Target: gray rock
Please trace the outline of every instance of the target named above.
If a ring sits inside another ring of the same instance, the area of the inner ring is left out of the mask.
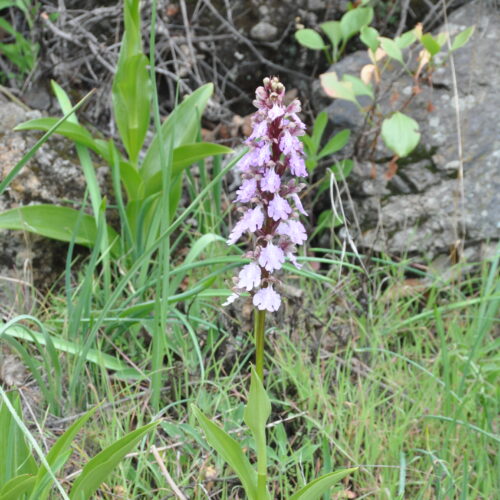
[[[250,32],[251,37],[257,40],[262,41],[273,41],[278,33],[278,28],[270,23],[266,21],[261,21],[254,26],[253,26]]]
[[[38,288],[44,289],[55,282],[63,271],[67,245],[43,238],[27,232],[0,230],[0,314],[10,315],[28,311],[32,304],[33,284]],[[0,213],[6,210],[31,204],[47,203],[68,205],[68,200],[82,201],[85,190],[85,180],[74,150],[73,143],[55,134],[38,151],[33,159],[20,171],[0,198]],[[29,150],[40,136],[40,132],[14,132],[12,128],[20,123],[40,116],[39,111],[26,111],[18,105],[4,101],[0,96],[0,179],[4,178]]]
[[[465,5],[449,16],[449,28],[452,36],[466,27],[475,24],[476,28],[474,35],[467,45],[453,53],[458,89],[458,104],[463,152],[463,201],[458,176],[461,166],[458,144],[456,110],[456,102],[453,90],[453,76],[449,61],[435,71],[433,78],[434,88],[422,85],[422,92],[415,97],[404,111],[419,123],[421,131],[421,141],[416,151],[399,163],[397,174],[390,181],[386,177],[389,153],[380,141],[372,164],[361,158],[349,181],[362,231],[357,244],[392,253],[425,253],[431,258],[448,250],[459,239],[462,220],[465,227],[465,244],[474,246],[487,241],[494,242],[500,238],[500,129],[498,115],[500,108],[500,60],[492,47],[500,45],[500,15],[498,9],[486,2],[476,0]],[[394,74],[392,97],[380,103],[385,112],[389,112],[403,102],[411,92],[412,80],[408,76]],[[350,128],[359,131],[359,114],[351,117],[340,100],[330,101],[327,111],[335,127],[344,128],[350,121]],[[363,50],[349,56],[332,68],[339,73],[348,72],[357,76],[365,61]],[[380,206],[379,217],[374,217],[374,209]],[[323,98],[318,92],[316,96],[321,103]],[[399,96],[396,104],[393,97]],[[472,251],[468,255],[478,255]]]

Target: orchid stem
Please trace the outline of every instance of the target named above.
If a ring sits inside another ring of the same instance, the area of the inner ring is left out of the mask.
[[[264,386],[264,375],[263,371],[264,359],[264,347],[265,339],[264,335],[265,319],[266,314],[265,310],[258,310],[256,309],[254,313],[255,342],[256,348],[255,362],[256,364],[256,372]]]

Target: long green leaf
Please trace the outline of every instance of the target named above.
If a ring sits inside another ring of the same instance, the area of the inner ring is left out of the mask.
[[[167,137],[172,133],[172,145],[174,150],[180,146],[196,142],[201,117],[210,97],[213,92],[213,84],[209,83],[204,85],[195,91],[180,104],[173,111],[162,125],[161,129],[161,133],[164,143],[163,147],[166,147]],[[156,134],[141,165],[141,170],[144,179],[148,179],[161,170],[160,151],[160,146],[158,137]]]
[[[86,360],[97,365],[102,366],[107,369],[116,371],[115,377],[119,378],[121,377],[130,378],[138,378],[142,375],[119,360],[107,354],[101,352],[100,350],[90,349],[86,356]],[[33,342],[33,336],[41,346],[46,344],[46,340],[43,334],[32,330],[28,332],[25,326],[12,326],[6,325],[0,322],[0,336],[4,334],[11,337],[28,341]],[[54,348],[60,351],[75,355],[78,355],[81,349],[77,344],[61,338],[51,337]]]
[[[160,422],[152,422],[129,433],[99,453],[86,464],[81,473],[75,481],[69,495],[71,500],[86,500],[90,498],[118,464],[139,442],[143,436]]]
[[[77,224],[77,219],[81,218],[75,240],[75,243],[90,247],[94,246],[97,234],[97,230],[94,218],[86,214],[80,215],[78,211],[68,207],[40,204],[14,208],[0,213],[0,229],[23,230],[61,241],[70,242]],[[120,240],[114,229],[108,226],[108,241],[112,242],[111,254],[115,257],[121,256]]]
[[[96,411],[98,407],[94,407],[86,413],[70,426],[58,439],[52,447],[46,457],[46,461],[55,473],[62,467],[69,457],[70,446],[77,433]],[[30,499],[31,500],[46,499],[52,485],[50,483],[51,479],[45,466],[40,466],[38,472]]]
[[[243,453],[239,444],[223,430],[209,420],[198,408],[193,405],[192,409],[200,425],[203,429],[208,442],[222,457],[237,474],[250,500],[263,500],[258,498],[257,491],[257,476],[255,471],[250,464],[247,458]]]
[[[356,468],[344,469],[346,470],[337,471],[324,475],[309,483],[291,497],[289,500],[320,500],[322,495],[327,492],[332,486],[345,477],[358,469]]]
[[[18,500],[24,497],[25,494],[29,494],[32,490],[34,486],[36,478],[32,475],[28,474],[23,474],[16,477],[7,482],[0,491],[0,500]]]

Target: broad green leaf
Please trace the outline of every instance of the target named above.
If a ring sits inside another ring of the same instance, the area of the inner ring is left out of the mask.
[[[192,406],[192,410],[204,432],[208,442],[222,457],[227,463],[237,474],[250,500],[260,500],[257,495],[257,475],[255,470],[253,469],[238,443],[224,431],[202,414],[198,407]]]
[[[213,84],[209,83],[204,85],[195,91],[180,104],[173,111],[162,125],[162,137],[165,147],[168,142],[167,138],[172,134],[172,145],[174,149],[187,144],[191,144],[196,142],[200,125],[200,121],[204,110],[213,92]],[[161,170],[159,143],[158,135],[155,135],[147,152],[140,169],[144,179],[147,180]],[[167,153],[164,157],[168,157]]]
[[[343,81],[339,81],[337,76],[335,72],[328,72],[320,75],[320,81],[323,89],[327,95],[333,98],[337,98],[347,100],[352,102],[358,105],[356,98],[353,88],[351,83]]]
[[[77,143],[87,147],[100,155],[105,160],[109,163],[109,154],[106,146],[103,145],[101,141],[94,139],[90,133],[81,125],[68,121],[66,121],[60,124],[55,133],[59,134]],[[60,120],[57,118],[47,117],[49,118],[43,118],[31,120],[18,125],[13,129],[16,131],[33,130],[48,131]]]
[[[360,33],[360,38],[363,43],[374,52],[375,52],[379,45],[379,33],[375,28],[367,26],[363,26]]]
[[[91,349],[87,353],[86,360],[97,365],[102,366],[106,369],[116,371],[115,377],[120,378],[118,374],[123,374],[128,373],[127,378],[138,378],[142,375],[114,357],[104,353],[99,350]],[[31,342],[35,341],[41,345],[46,345],[46,341],[45,337],[42,333],[31,330],[28,332],[26,327],[14,326],[9,326],[4,330],[5,325],[0,322],[0,335],[4,334],[11,337]],[[79,355],[81,350],[81,346],[65,339],[51,336],[50,339],[56,350],[74,355]]]
[[[320,500],[323,494],[327,493],[332,486],[348,475],[356,471],[357,467],[334,472],[324,475],[317,479],[309,483],[296,493],[291,496],[289,500]]]
[[[353,75],[345,74],[343,77],[343,81],[349,82],[352,86],[352,88],[356,96],[365,95],[373,99],[374,97],[374,93],[372,88],[370,84],[366,84],[359,78]]]
[[[339,45],[342,40],[342,33],[339,21],[330,21],[320,24],[320,27],[325,33],[331,42],[334,49]]]
[[[441,47],[439,43],[434,38],[430,33],[425,33],[421,38],[421,42],[425,49],[433,56],[440,52]]]
[[[395,154],[401,158],[410,154],[417,145],[420,139],[419,127],[417,122],[401,112],[396,112],[389,118],[384,119],[381,132],[382,138],[387,147],[392,150]]]
[[[200,160],[212,156],[232,153],[234,151],[224,146],[211,143],[201,142],[199,143],[189,144],[177,147],[173,150],[172,169],[171,173],[172,177],[172,183],[174,183],[175,178],[182,174],[183,170]],[[158,171],[152,176],[148,178],[146,184],[146,195],[150,195],[159,192],[162,188],[162,172]],[[174,207],[177,208],[177,202]],[[140,171],[141,175],[144,172]]]
[[[306,148],[306,153],[307,158],[311,159],[311,157],[316,155],[317,149],[317,148],[311,137],[312,136],[304,135],[298,138],[302,141]]]
[[[90,247],[94,246],[97,235],[95,219],[87,214],[82,214],[78,211],[68,207],[40,204],[14,208],[0,213],[0,229],[23,230],[61,241],[70,242],[79,220],[78,231],[76,235],[75,243]],[[114,230],[108,225],[108,241],[112,243],[111,254],[116,257],[121,255],[119,238]]]
[[[4,484],[2,489],[0,491],[0,500],[18,500],[24,498],[24,495],[30,494],[32,492],[36,479],[34,475],[27,474],[23,474],[13,478],[5,484]],[[44,499],[47,497],[37,497],[40,499]]]
[[[125,189],[127,196],[127,201],[142,200],[145,195],[145,188],[144,183],[139,171],[134,166],[128,162],[123,160],[120,157],[119,165],[120,179]]]
[[[332,137],[318,155],[318,160],[326,156],[333,154],[341,149],[346,145],[349,140],[350,136],[350,129],[344,129]]]
[[[26,442],[23,432],[18,426],[6,404],[2,402],[0,405],[0,448],[2,456],[0,460],[0,486],[5,484],[12,479],[22,474],[34,475],[37,471],[37,465],[33,457],[30,449]],[[16,392],[7,393],[7,397],[18,415],[21,415],[21,408],[19,398],[19,394]]]
[[[56,473],[62,467],[69,457],[71,451],[70,446],[77,433],[96,411],[98,407],[94,407],[77,420],[59,437],[50,450],[46,457],[47,464],[51,467],[53,472]],[[42,464],[39,469],[30,499],[34,500],[47,498],[51,487],[51,478],[45,467]]]
[[[403,55],[401,50],[394,40],[384,37],[379,37],[380,44],[382,48],[387,54],[388,56],[404,65]]]
[[[321,36],[317,32],[312,29],[307,28],[305,29],[301,29],[295,32],[295,37],[298,42],[303,46],[310,49],[315,50],[321,50],[327,47],[326,46]]]
[[[316,153],[318,149],[326,126],[328,121],[328,115],[324,110],[318,114],[313,126],[313,130],[311,138],[314,146],[314,153]]]
[[[256,444],[256,453],[259,458],[258,463],[258,475],[265,478],[267,473],[266,433],[266,424],[271,412],[271,404],[269,398],[257,373],[254,367],[252,369],[250,390],[247,404],[244,411],[244,420],[251,431]],[[270,499],[267,490],[259,492],[262,497]]]
[[[452,43],[451,46],[451,51],[454,51],[460,48],[465,45],[473,34],[474,32],[475,26],[471,26],[465,29],[454,38]]]
[[[396,45],[402,50],[406,48],[416,41],[417,38],[414,29],[413,29],[409,31],[396,38],[395,41]]]
[[[151,94],[152,92],[148,69],[148,60],[144,54],[139,53],[119,62],[118,68],[113,81],[112,96],[114,116],[120,133],[121,138],[132,164],[136,165],[149,126],[150,116]]]
[[[86,464],[81,473],[75,481],[71,489],[69,496],[71,500],[86,500],[90,498],[124,457],[128,453],[138,444],[142,437],[160,422],[156,421],[139,428],[129,433],[99,453]]]
[[[359,7],[345,13],[341,19],[340,24],[344,43],[354,35],[360,31],[362,27],[370,24],[373,18],[373,9],[370,7]]]

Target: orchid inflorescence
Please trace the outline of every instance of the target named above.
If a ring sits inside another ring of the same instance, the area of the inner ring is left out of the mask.
[[[253,104],[259,109],[252,117],[252,133],[245,142],[250,149],[237,165],[243,179],[235,201],[247,205],[238,209],[244,213],[233,228],[227,241],[229,245],[235,244],[245,233],[253,234],[254,247],[244,255],[252,261],[242,268],[235,280],[234,292],[223,305],[231,304],[245,291],[253,293],[253,305],[260,310],[277,311],[282,301],[279,294],[273,287],[280,282],[272,273],[280,269],[287,258],[300,269],[295,257],[296,245],[301,245],[308,239],[305,229],[299,218],[299,214],[307,215],[297,194],[306,186],[296,179],[308,176],[305,164],[303,146],[298,136],[304,135],[305,126],[297,114],[302,109],[299,100],[295,99],[287,107],[284,103],[285,87],[277,77],[263,79],[264,85],[257,88]],[[290,180],[284,179],[287,172],[292,175]]]

